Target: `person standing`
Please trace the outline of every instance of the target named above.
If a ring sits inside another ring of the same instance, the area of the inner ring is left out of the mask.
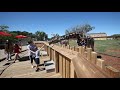
[[[33,51],[30,52],[34,53],[33,56],[33,58],[36,64],[36,71],[35,69],[36,73],[39,69],[40,59],[40,49],[39,51],[37,47],[35,47]]]
[[[33,61],[35,57],[34,56],[34,52],[33,54],[34,48],[37,46],[32,42],[34,41],[29,41],[28,44],[27,48],[28,50],[29,60],[30,58],[31,64],[32,66],[30,67],[34,68],[33,63]]]
[[[37,46],[36,46],[33,51],[30,52],[34,53],[33,56],[33,58],[36,64],[36,71],[35,69],[36,73],[40,68],[39,69],[40,61],[40,50],[45,46],[43,45],[39,50]]]
[[[6,40],[5,49],[5,54],[7,54],[6,58],[8,62],[10,59],[11,61],[11,55],[13,52],[13,45],[11,41],[10,40]]]
[[[19,58],[20,58],[19,54],[21,49],[18,44],[15,44],[14,47],[14,51],[15,55],[14,64],[15,62],[19,56]]]

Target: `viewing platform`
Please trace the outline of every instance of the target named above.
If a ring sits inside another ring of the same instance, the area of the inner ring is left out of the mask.
[[[119,78],[120,76],[120,71],[108,65],[104,62],[104,60],[97,58],[97,54],[96,52],[92,52],[92,49],[90,48],[85,49],[84,47],[76,47],[64,46],[66,45],[58,46],[53,44],[49,45],[47,42],[35,41],[37,42],[33,42],[39,47],[40,47],[44,44],[45,45],[43,49],[43,50],[39,51],[41,52],[40,61],[40,69],[37,73],[35,70],[35,68],[31,68],[30,59],[29,61],[27,50],[25,50],[21,53],[20,54],[21,59],[16,61],[14,64],[13,61],[6,62],[8,61],[5,60],[0,62],[0,69],[1,71],[0,78]],[[5,62],[4,63],[4,64],[1,63]],[[14,59],[14,56],[13,57]],[[35,66],[35,63],[34,64]]]

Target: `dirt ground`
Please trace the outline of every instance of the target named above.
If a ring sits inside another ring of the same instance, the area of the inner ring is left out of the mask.
[[[111,66],[117,69],[118,70],[120,70],[120,58],[109,56],[105,55],[101,55],[103,60],[105,60],[105,62],[106,64]]]

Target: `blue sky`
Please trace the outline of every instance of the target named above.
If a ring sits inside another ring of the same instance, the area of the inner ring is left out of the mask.
[[[90,33],[95,33],[104,32],[108,34],[106,35],[120,34],[120,12],[0,12],[0,25],[8,25],[10,31],[18,31],[16,30],[22,31],[26,31],[34,33],[37,31],[43,31],[47,33],[49,38],[50,37],[51,37],[52,32],[54,34],[58,33],[59,35],[63,35],[65,34],[65,30],[69,28],[73,27],[77,25],[81,25],[86,23],[90,24],[90,25],[95,27],[96,28],[89,32]]]

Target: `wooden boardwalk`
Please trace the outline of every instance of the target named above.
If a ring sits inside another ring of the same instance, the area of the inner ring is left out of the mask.
[[[45,56],[41,57],[41,62],[40,60],[41,63],[41,67],[40,65],[41,70],[37,72],[35,72],[35,68],[31,68],[31,65],[29,60],[20,62],[18,60],[17,62],[12,64],[4,71],[0,77],[1,78],[62,78],[62,77],[59,73],[51,72],[47,73],[43,64],[45,60],[46,61],[50,59],[49,58],[48,56]]]

